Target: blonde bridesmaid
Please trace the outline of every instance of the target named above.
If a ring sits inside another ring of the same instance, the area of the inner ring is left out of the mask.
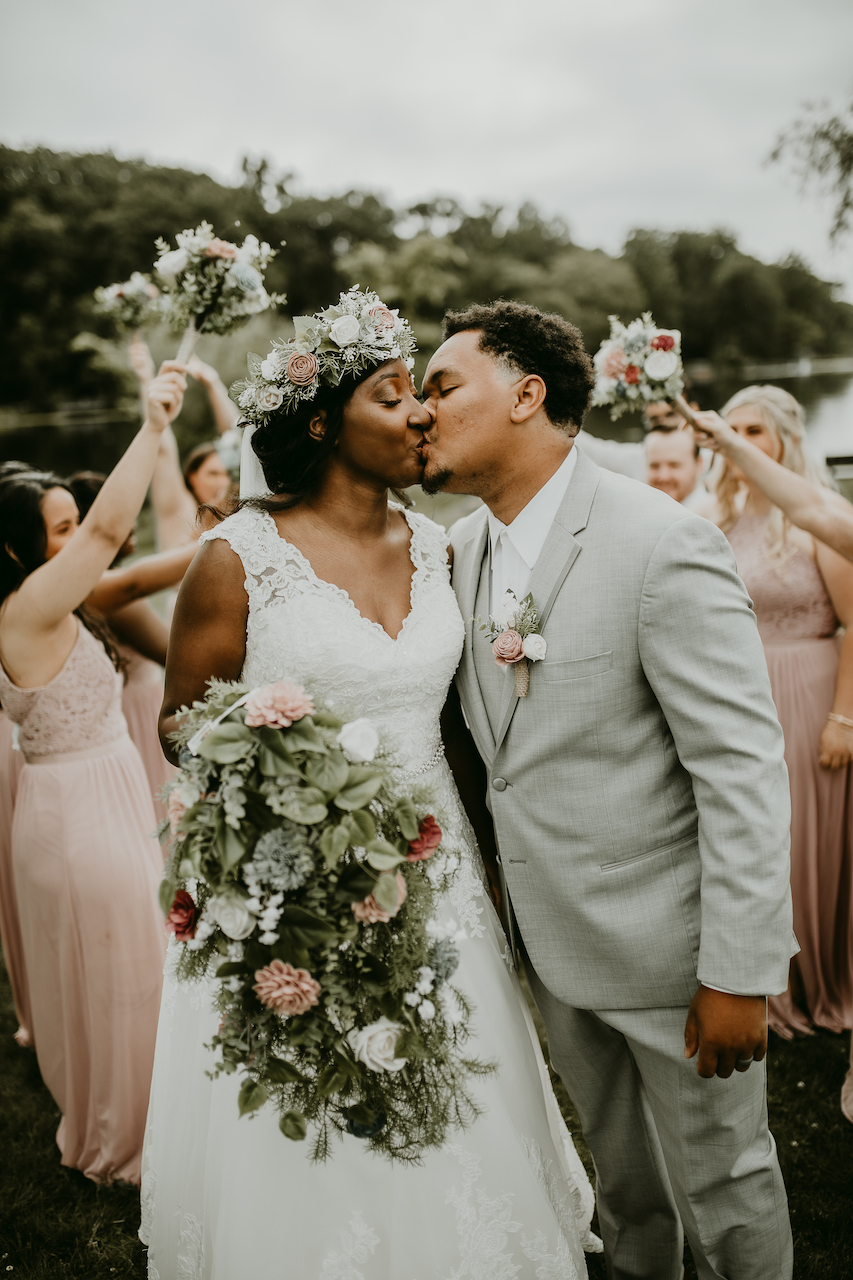
[[[163,430],[179,410],[186,384],[180,366],[167,362],[149,388],[147,419],[80,525],[74,496],[57,477],[37,472],[6,478],[0,488],[0,697],[6,715],[17,724],[25,762],[21,770],[12,829],[12,861],[36,1049],[41,1073],[63,1116],[56,1136],[62,1162],[96,1181],[138,1182],[165,951],[165,935],[156,895],[162,864],[158,845],[149,835],[155,821],[145,772],[122,715],[119,659],[104,623],[81,608],[126,539],[146,494]]]

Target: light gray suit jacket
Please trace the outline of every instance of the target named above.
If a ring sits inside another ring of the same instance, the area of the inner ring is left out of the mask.
[[[513,677],[499,671],[473,616],[488,614],[487,512],[483,507],[453,527],[453,582],[468,630],[457,682],[466,717],[489,773],[488,802],[493,814],[504,875],[525,946],[541,980],[559,999],[581,1008],[666,1007],[690,1002],[699,981],[742,994],[776,994],[786,989],[793,940],[789,877],[789,793],[783,746],[755,617],[728,544],[718,528],[641,483],[601,470],[580,452],[574,474],[529,583],[548,646],[545,661],[531,665],[529,696],[516,698]]]

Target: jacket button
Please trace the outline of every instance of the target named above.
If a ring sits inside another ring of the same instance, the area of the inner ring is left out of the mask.
[[[492,785],[494,789],[500,792],[504,791],[507,787],[507,781],[502,777],[497,777],[492,780]]]

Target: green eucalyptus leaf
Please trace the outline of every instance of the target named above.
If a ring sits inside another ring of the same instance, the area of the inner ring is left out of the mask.
[[[368,852],[367,859],[368,864],[376,870],[383,872],[387,872],[392,870],[406,860],[404,857],[395,850],[388,852],[379,851],[374,849]]]
[[[376,902],[385,911],[391,913],[396,912],[398,899],[398,887],[395,874],[388,872],[384,872],[379,877],[373,891]]]
[[[315,825],[323,821],[328,812],[323,791],[313,787],[302,787],[281,806],[283,814],[292,821],[305,825]]]
[[[317,1079],[316,1092],[321,1097],[326,1097],[340,1090],[347,1082],[348,1078],[347,1074],[340,1070],[336,1063],[332,1062],[324,1068]]]
[[[270,749],[265,743],[261,742],[258,753],[258,764],[262,774],[267,777],[278,777],[286,775],[298,777],[300,772],[294,765],[280,754]]]
[[[361,809],[372,801],[382,787],[383,778],[376,770],[362,766],[349,766],[346,784],[335,797],[334,803],[341,809],[352,811]]]
[[[266,1063],[266,1075],[272,1083],[282,1085],[301,1082],[304,1078],[300,1072],[289,1062],[271,1056]]]
[[[376,880],[360,863],[354,863],[345,867],[341,873],[336,890],[336,895],[346,901],[352,902],[363,901],[373,890]]]
[[[339,718],[329,711],[322,710],[316,711],[312,714],[312,719],[315,725],[319,725],[326,728],[334,730],[338,730],[343,727],[343,722]]]
[[[408,842],[417,839],[419,832],[419,823],[413,802],[407,797],[401,797],[395,804],[395,812],[402,834]]]
[[[214,820],[215,842],[223,869],[227,871],[237,865],[246,853],[245,836],[242,828],[240,833],[225,823],[223,811],[217,809]]]
[[[269,1095],[264,1085],[253,1079],[247,1079],[240,1088],[238,1099],[239,1114],[242,1116],[258,1110],[266,1101]]]
[[[221,979],[234,976],[244,975],[249,971],[243,962],[229,962],[220,965],[216,971],[216,978]]]
[[[294,1141],[303,1141],[307,1134],[307,1124],[305,1118],[301,1112],[294,1110],[288,1110],[281,1118],[279,1122],[279,1128],[286,1137]]]
[[[319,841],[320,849],[329,868],[335,867],[350,841],[350,833],[346,827],[342,824],[335,827],[327,827],[323,832]]]
[[[302,907],[292,904],[283,906],[282,914],[276,927],[281,939],[285,939],[299,947],[309,948],[321,944],[337,937],[336,929],[327,921]]]
[[[252,351],[247,354],[247,365],[249,372],[253,375],[260,374],[261,366],[264,359]]]
[[[376,1114],[366,1103],[358,1103],[347,1107],[346,1112],[347,1118],[355,1123],[366,1126],[372,1126],[376,1120]]]
[[[351,833],[351,843],[363,846],[367,846],[375,837],[376,830],[374,821],[371,815],[364,810],[356,810],[347,814],[345,821]]]
[[[327,750],[310,717],[306,716],[294,724],[284,732],[285,745],[289,751],[303,751],[324,754]]]
[[[230,764],[248,756],[253,745],[252,733],[245,725],[238,723],[226,722],[221,724],[204,738],[198,752],[205,758],[219,764]]]
[[[342,753],[337,750],[331,753],[311,760],[306,764],[305,775],[310,783],[324,792],[329,798],[333,798],[347,782],[349,767]]]
[[[168,879],[164,879],[159,886],[159,901],[164,917],[168,916],[174,901],[177,891],[177,886],[174,881]]]

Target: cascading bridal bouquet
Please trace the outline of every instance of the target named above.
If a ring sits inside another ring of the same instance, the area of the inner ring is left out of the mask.
[[[135,271],[129,280],[96,289],[94,293],[96,311],[112,320],[120,334],[132,332],[157,323],[162,319],[161,300],[160,292],[149,276]]]
[[[670,400],[688,423],[695,425],[695,415],[681,394],[684,388],[684,377],[681,356],[681,333],[677,330],[660,329],[655,325],[650,311],[624,326],[617,316],[609,316],[611,330],[609,338],[604,340],[594,358],[596,381],[591,402],[593,406],[605,406],[609,408],[611,420],[616,420],[627,411],[643,410],[650,401]]]
[[[214,236],[212,224],[204,221],[197,227],[178,233],[176,250],[163,237],[155,241],[159,256],[153,268],[162,285],[164,297],[163,317],[174,330],[184,330],[176,359],[183,364],[189,359],[200,336],[204,333],[225,335],[233,332],[256,314],[285,301],[284,295],[269,295],[264,288],[263,272],[276,253],[266,242],[260,243],[254,235],[248,235],[241,246]]]
[[[441,1146],[452,1127],[468,1125],[480,1112],[470,1092],[470,1079],[495,1069],[464,1054],[473,1008],[451,981],[464,934],[453,920],[438,918],[439,901],[460,864],[458,852],[448,848],[426,797],[396,791],[374,726],[365,718],[344,724],[327,709],[315,706],[302,687],[283,681],[260,689],[211,680],[208,697],[187,710],[177,735],[182,769],[167,792],[172,854],[160,895],[168,926],[180,947],[175,973],[187,982],[215,973],[221,1023],[212,1044],[217,1056],[214,1074],[244,1072],[238,1102],[241,1115],[255,1112],[271,1099],[284,1135],[298,1141],[314,1126],[313,1159],[327,1159],[333,1132],[350,1133],[391,1158],[415,1163],[426,1148]]]

